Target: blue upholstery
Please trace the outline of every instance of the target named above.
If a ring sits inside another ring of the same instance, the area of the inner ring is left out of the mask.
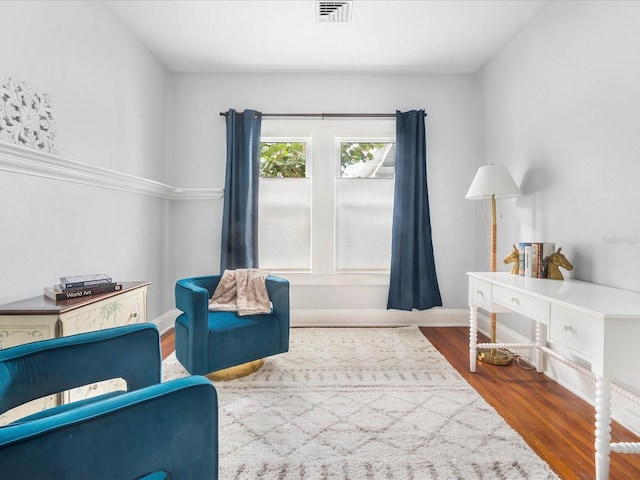
[[[176,306],[183,312],[175,321],[176,348],[176,357],[191,374],[201,375],[288,351],[289,345],[290,310],[289,301],[289,282],[285,279],[272,276],[266,277],[266,287],[273,307],[270,314],[258,315],[240,316],[233,312],[208,311],[209,302],[221,278],[220,274],[183,279],[178,281],[175,288]]]
[[[118,392],[53,408],[24,418],[0,428],[0,477],[4,479],[135,479],[139,478],[218,479],[218,435],[217,396],[214,386],[204,377],[194,376],[161,383],[161,355],[157,328],[152,324],[138,324],[26,344],[0,351],[0,413],[28,401],[72,388],[112,378],[124,378],[127,383],[127,392]]]

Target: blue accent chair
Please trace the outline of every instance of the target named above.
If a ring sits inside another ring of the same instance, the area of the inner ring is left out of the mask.
[[[236,312],[216,311],[208,311],[209,302],[221,278],[220,274],[182,279],[177,282],[175,287],[176,307],[182,311],[175,321],[176,357],[189,373],[196,375],[202,375],[288,351],[289,345],[290,312],[289,297],[289,282],[285,279],[273,276],[266,277],[266,285],[268,294],[273,307],[269,314],[239,316]]]
[[[122,377],[127,383],[127,392],[112,392],[96,397],[58,406],[27,416],[0,428],[0,479],[105,479],[218,479],[218,407],[216,389],[205,377],[194,376],[161,383],[161,355],[158,331],[154,324],[138,324],[30,343],[0,350],[0,414],[28,401],[99,381]]]

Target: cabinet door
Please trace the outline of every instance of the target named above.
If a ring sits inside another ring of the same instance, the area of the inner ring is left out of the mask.
[[[109,298],[70,312],[61,316],[62,331],[60,335],[64,336],[105,329],[137,323],[146,322],[146,289],[137,289]]]
[[[16,315],[0,316],[0,350],[19,345],[52,338],[56,337],[55,326],[58,316],[42,316],[36,315],[32,316]]]
[[[47,339],[55,337],[55,327],[57,316],[24,316],[0,316],[0,349],[4,349],[23,344]],[[25,416],[50,408],[57,405],[57,395],[51,395],[27,403],[3,413],[0,417],[0,426],[5,425]]]
[[[62,335],[70,335],[138,323],[146,322],[146,288],[141,288],[109,298],[61,316],[62,330]],[[126,383],[121,379],[112,379],[76,388],[63,393],[63,403],[71,402],[96,396],[113,391],[126,389]]]

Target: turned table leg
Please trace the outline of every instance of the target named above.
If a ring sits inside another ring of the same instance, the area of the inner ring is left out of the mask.
[[[541,374],[543,371],[544,351],[543,353],[542,347],[544,346],[543,335],[543,330],[544,324],[536,321],[536,371]]]
[[[611,447],[611,385],[609,381],[602,377],[598,376],[596,383],[596,403],[595,408],[596,412],[595,419],[595,456],[596,480],[605,480],[609,478],[610,457]]]
[[[476,307],[471,307],[470,310],[469,351],[470,359],[470,372],[476,372],[477,352],[477,325],[478,311]]]

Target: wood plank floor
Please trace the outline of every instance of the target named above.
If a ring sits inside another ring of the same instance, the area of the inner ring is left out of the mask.
[[[494,366],[478,362],[477,373],[469,373],[468,350],[468,329],[464,327],[428,327],[420,330],[429,340],[470,384],[524,439],[539,456],[549,464],[559,477],[566,480],[595,478],[594,451],[594,408],[544,375],[521,368],[514,363],[509,366]],[[612,453],[610,480],[640,480],[640,455],[628,455]],[[640,438],[614,422],[612,426],[612,440],[619,442],[639,442]],[[163,359],[174,350],[175,339],[173,330],[162,336]],[[481,336],[478,341],[489,341]]]

